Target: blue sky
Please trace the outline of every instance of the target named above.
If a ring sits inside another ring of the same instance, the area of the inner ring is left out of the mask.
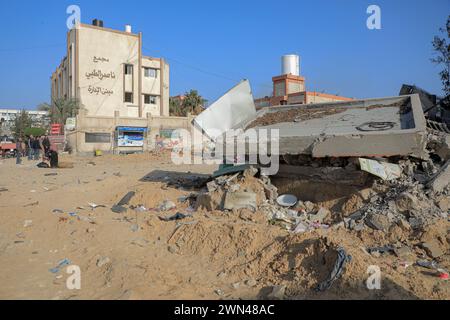
[[[378,1],[351,0],[321,1],[246,1],[240,0],[210,1],[140,1],[136,0],[118,1],[62,1],[12,1],[0,0],[0,107],[33,108],[41,102],[49,102],[50,84],[49,77],[65,54],[67,6],[74,3],[80,6],[82,23],[90,23],[93,18],[104,19],[105,26],[122,30],[127,23],[132,24],[134,32],[143,31],[144,54],[166,58],[171,66],[171,96],[195,89],[212,102],[243,78],[250,79],[255,97],[271,94],[271,77],[280,73],[280,55],[294,53],[301,55],[301,74],[306,77],[306,89],[359,98],[397,95],[402,83],[416,84],[434,93],[442,94],[438,73],[441,69],[429,61],[433,53],[431,43],[433,37],[445,23],[450,10],[450,0]],[[382,30],[366,29],[367,8],[371,3],[381,7]]]

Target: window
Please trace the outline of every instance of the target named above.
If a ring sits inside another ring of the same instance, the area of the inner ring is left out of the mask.
[[[88,143],[110,143],[111,141],[111,135],[108,133],[87,133],[86,131],[85,136],[85,142]]]
[[[157,78],[157,69],[151,68],[144,68],[144,76],[147,77],[153,78]]]
[[[124,102],[129,103],[133,103],[133,93],[129,92],[125,92],[124,97]]]
[[[124,71],[125,75],[132,75],[133,73],[133,65],[127,64],[124,65],[125,70]]]
[[[144,94],[144,104],[156,104],[156,96],[152,95]]]

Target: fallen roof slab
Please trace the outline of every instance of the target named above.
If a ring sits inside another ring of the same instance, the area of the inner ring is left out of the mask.
[[[236,138],[230,140],[228,134],[233,131],[236,136],[238,128],[249,134],[254,129],[277,129],[279,133],[279,155],[285,155],[309,154],[315,157],[359,157],[382,156],[413,156],[426,159],[427,155],[425,151],[426,139],[426,123],[420,99],[418,94],[381,98],[346,101],[301,105],[290,105],[267,107],[254,113],[254,106],[248,82],[246,80],[231,90],[194,120],[194,124],[210,137],[218,143],[225,142],[227,150],[232,147],[230,143],[236,145]],[[257,153],[258,139],[246,140],[245,152],[247,155]],[[218,135],[213,136],[210,132],[219,125]],[[270,138],[267,147],[271,151]],[[243,102],[241,111],[239,102]]]

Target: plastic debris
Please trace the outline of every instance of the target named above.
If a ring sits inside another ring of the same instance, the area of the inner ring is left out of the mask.
[[[169,217],[163,217],[159,216],[159,219],[165,221],[169,221],[180,220],[188,217],[192,217],[192,215],[190,214],[184,214],[179,212],[174,215]]]
[[[71,264],[71,261],[69,259],[65,258],[58,263],[56,267],[49,269],[50,272],[56,274],[54,273],[58,273],[62,267],[66,266]]]
[[[281,206],[286,207],[290,207],[294,206],[297,202],[298,200],[296,196],[295,195],[287,194],[282,194],[284,195],[280,195],[277,199],[277,203]]]
[[[352,258],[351,255],[347,255],[346,251],[341,247],[340,246],[337,250],[338,255],[333,268],[330,274],[327,279],[322,282],[316,287],[316,291],[324,291],[330,288],[334,282],[334,281],[338,279],[342,273],[346,263],[350,262]]]

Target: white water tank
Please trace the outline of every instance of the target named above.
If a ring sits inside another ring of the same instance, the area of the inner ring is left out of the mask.
[[[125,32],[130,33],[132,32],[132,28],[131,25],[127,24],[126,26],[125,24]]]
[[[300,74],[300,65],[299,67],[300,60],[298,55],[291,54],[289,55],[283,55],[281,61],[282,59],[282,75],[289,74],[296,75],[294,76],[299,76]]]

